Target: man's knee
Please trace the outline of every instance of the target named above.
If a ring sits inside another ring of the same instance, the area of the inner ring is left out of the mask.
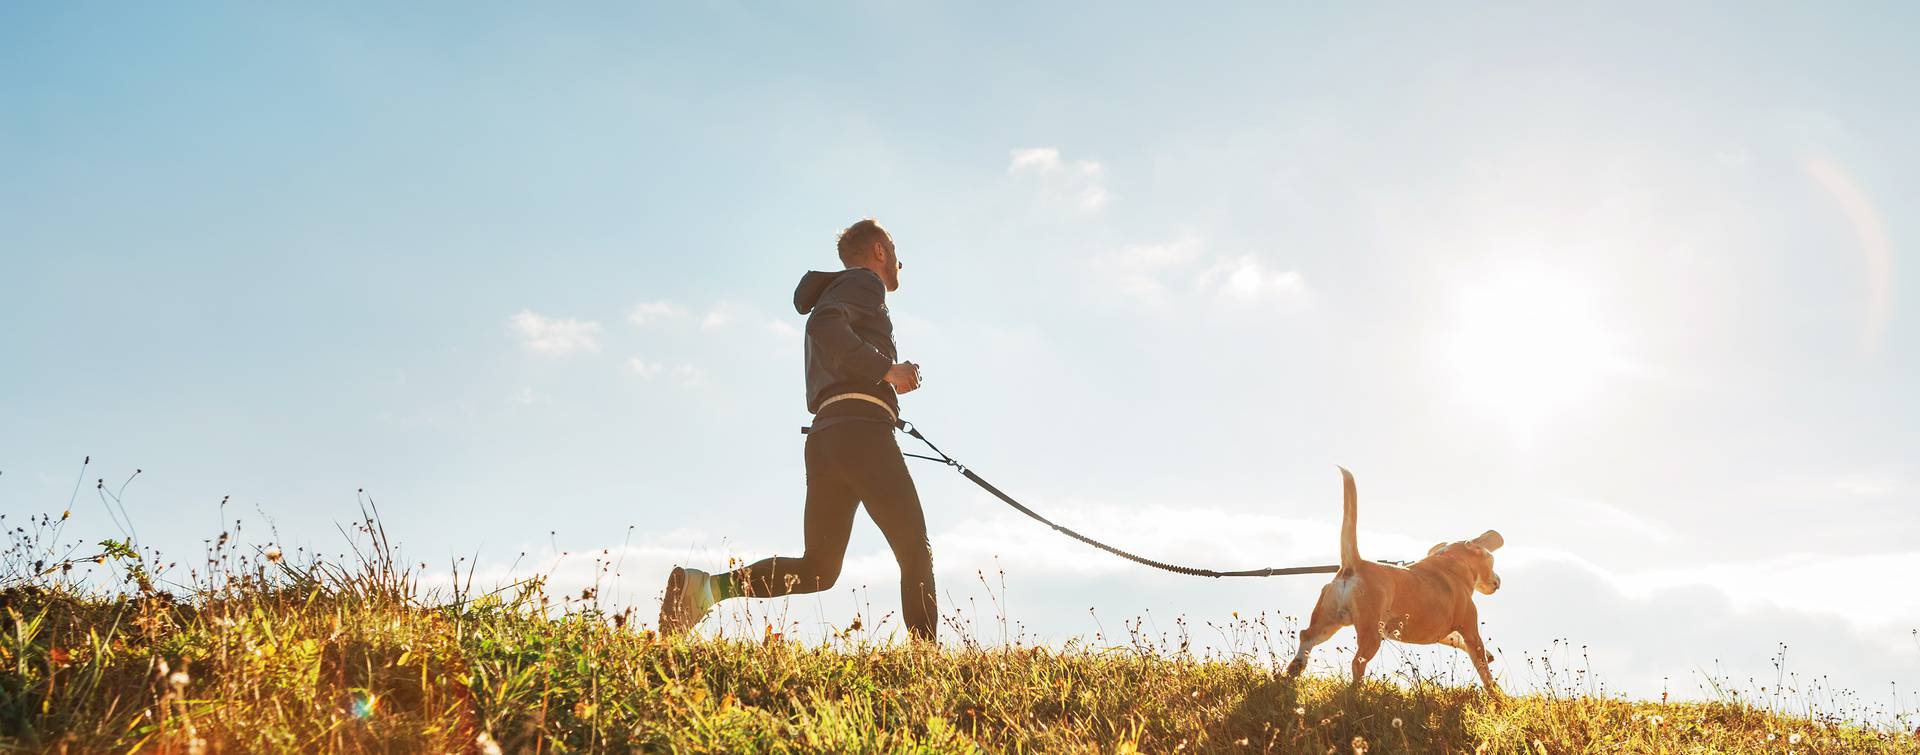
[[[838,558],[829,562],[809,556],[802,556],[808,568],[800,569],[790,577],[800,581],[790,587],[790,591],[804,593],[824,591],[833,587],[837,582],[842,566]]]

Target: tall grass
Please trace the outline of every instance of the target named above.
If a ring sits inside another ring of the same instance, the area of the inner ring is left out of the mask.
[[[552,597],[538,576],[481,592],[454,562],[450,585],[424,589],[420,564],[403,561],[368,499],[360,520],[342,531],[353,546],[343,560],[243,545],[238,524],[208,542],[203,560],[183,569],[127,537],[87,546],[60,542],[69,514],[8,523],[11,543],[0,563],[0,748],[68,752],[575,752],[583,751],[784,752],[1920,752],[1912,734],[1822,716],[1786,716],[1734,694],[1712,703],[1629,702],[1593,694],[1585,675],[1507,700],[1428,679],[1351,685],[1339,678],[1281,679],[1275,669],[1290,647],[1208,660],[1160,642],[1072,643],[1060,648],[980,642],[968,633],[947,647],[887,642],[856,624],[819,643],[789,642],[777,634],[734,626],[724,639],[667,639],[638,626],[630,612],[603,611],[593,592]]]

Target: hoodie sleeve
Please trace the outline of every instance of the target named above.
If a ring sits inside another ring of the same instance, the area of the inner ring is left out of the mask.
[[[863,384],[879,383],[893,362],[858,336],[851,325],[856,318],[883,315],[884,285],[876,275],[844,275],[828,288],[814,307],[806,322],[806,336],[825,359],[825,363],[838,379]]]

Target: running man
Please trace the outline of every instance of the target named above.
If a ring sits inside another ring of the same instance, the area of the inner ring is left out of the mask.
[[[864,219],[843,230],[837,245],[844,271],[805,273],[795,292],[795,307],[807,315],[804,351],[807,409],[815,415],[805,442],[806,493],[804,519],[804,554],[798,558],[773,556],[732,572],[716,574],[676,566],[669,576],[658,622],[663,633],[683,633],[696,625],[717,602],[736,597],[775,597],[819,592],[833,587],[839,576],[857,508],[862,504],[886,538],[900,568],[902,613],[912,637],[929,641],[936,639],[937,608],[931,552],[921,505],[894,434],[899,411],[898,395],[916,390],[922,380],[917,364],[899,363],[884,295],[899,288],[900,263],[891,236],[872,219]]]

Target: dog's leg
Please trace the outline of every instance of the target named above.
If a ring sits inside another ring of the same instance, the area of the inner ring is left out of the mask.
[[[1367,665],[1378,653],[1387,628],[1385,622],[1389,614],[1388,607],[1390,599],[1384,591],[1362,584],[1352,599],[1352,616],[1357,638],[1356,652],[1352,664],[1352,682],[1357,685],[1364,679]]]
[[[1296,676],[1304,670],[1310,651],[1336,633],[1345,624],[1339,620],[1340,610],[1328,598],[1330,591],[1324,589],[1322,598],[1316,605],[1307,628],[1300,633],[1296,655],[1283,674],[1288,677]]]
[[[1284,673],[1288,677],[1296,676],[1304,670],[1311,650],[1328,639],[1342,627],[1338,624],[1330,622],[1326,624],[1313,623],[1301,633],[1297,652]]]
[[[1470,625],[1466,628],[1458,630],[1456,634],[1460,637],[1460,643],[1447,642],[1467,653],[1484,685],[1491,695],[1498,696],[1502,694],[1492,676],[1489,665],[1491,658],[1475,625]]]
[[[1356,620],[1357,646],[1352,665],[1352,679],[1354,684],[1359,684],[1364,678],[1368,664],[1378,653],[1383,640],[1381,625],[1377,619],[1363,623]]]

